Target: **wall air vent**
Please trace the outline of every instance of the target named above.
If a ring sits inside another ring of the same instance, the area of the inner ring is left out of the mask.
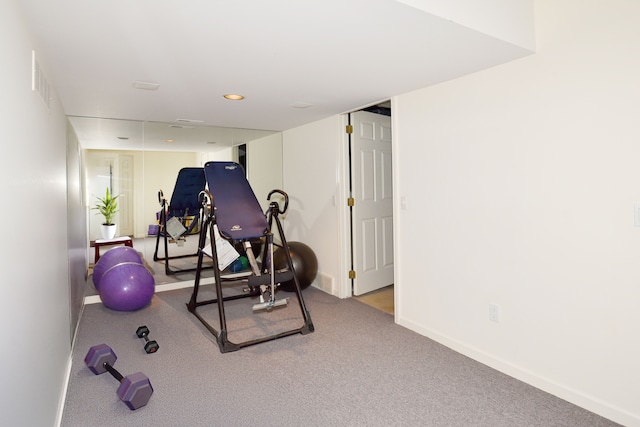
[[[48,108],[50,107],[50,87],[48,82],[37,60],[35,51],[32,51],[32,91],[36,92],[40,97]]]

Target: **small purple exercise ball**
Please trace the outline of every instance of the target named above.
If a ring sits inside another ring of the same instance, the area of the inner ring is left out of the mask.
[[[124,262],[135,262],[141,264],[143,264],[142,258],[138,252],[131,247],[125,246],[118,246],[106,251],[100,257],[94,267],[92,277],[95,288],[99,291],[100,282],[105,272],[115,265]]]
[[[155,280],[153,276],[145,266],[139,263],[133,262],[124,262],[115,265],[105,272],[100,282],[99,294],[102,301],[105,306],[111,309],[119,311],[133,311],[138,310],[146,306],[150,303],[155,291]]]

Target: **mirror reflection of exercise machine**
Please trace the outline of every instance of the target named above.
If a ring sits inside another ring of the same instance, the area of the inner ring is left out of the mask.
[[[197,267],[182,269],[171,269],[170,260],[197,256],[199,252],[169,256],[169,242],[174,243],[178,246],[183,246],[188,235],[199,232],[200,223],[203,219],[202,212],[202,206],[199,200],[199,194],[204,190],[206,182],[203,168],[195,167],[186,167],[179,171],[175,186],[169,204],[165,198],[162,190],[157,194],[161,208],[159,219],[160,226],[156,236],[156,242],[153,261],[164,261],[165,267],[165,274],[172,275],[181,272],[195,271]],[[164,256],[158,255],[161,238],[164,243]]]
[[[192,295],[187,307],[215,337],[222,353],[239,350],[244,347],[296,334],[308,334],[315,330],[303,298],[300,284],[295,272],[294,265],[279,217],[286,212],[288,205],[288,195],[281,190],[272,190],[267,197],[270,202],[266,215],[262,210],[241,166],[233,162],[207,162],[204,167],[208,190],[202,191],[201,202],[204,217],[200,232],[198,262]],[[293,290],[300,308],[302,325],[297,327],[240,342],[230,342],[225,309],[225,302],[250,297],[259,299],[252,306],[253,312],[269,312],[277,307],[285,307],[289,304],[288,298],[276,299],[278,284],[293,280]],[[244,277],[222,277],[221,272],[230,261],[222,259],[228,252],[225,247],[236,247],[241,244],[248,259],[250,270]],[[215,299],[199,300],[200,280],[205,255],[212,258],[215,282]],[[275,270],[273,261],[274,243],[272,228],[274,221],[287,261],[286,268]],[[217,304],[219,327],[214,327],[198,309],[209,304]],[[223,283],[243,285],[243,293],[223,296]],[[264,242],[259,266],[251,244],[261,238]],[[272,195],[285,199],[282,209],[277,201],[271,201]]]

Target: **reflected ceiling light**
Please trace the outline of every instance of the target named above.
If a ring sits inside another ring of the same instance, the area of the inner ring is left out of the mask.
[[[176,141],[173,139],[165,139],[165,142],[170,143],[172,143]]]
[[[156,90],[159,88],[160,84],[151,82],[138,81],[134,81],[133,83],[133,87],[137,89],[148,90]]]
[[[190,123],[201,123],[205,122],[203,120],[187,119],[181,118],[177,118],[179,119],[175,119],[175,122]]]
[[[205,143],[210,144],[216,144],[216,141],[208,141]]]
[[[244,96],[236,94],[227,94],[222,96],[225,97],[223,98],[230,100],[243,100],[244,98]]]

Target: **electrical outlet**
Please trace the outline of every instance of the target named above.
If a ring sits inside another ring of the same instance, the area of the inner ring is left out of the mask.
[[[489,320],[498,323],[500,322],[500,309],[499,305],[490,302],[489,307]]]

